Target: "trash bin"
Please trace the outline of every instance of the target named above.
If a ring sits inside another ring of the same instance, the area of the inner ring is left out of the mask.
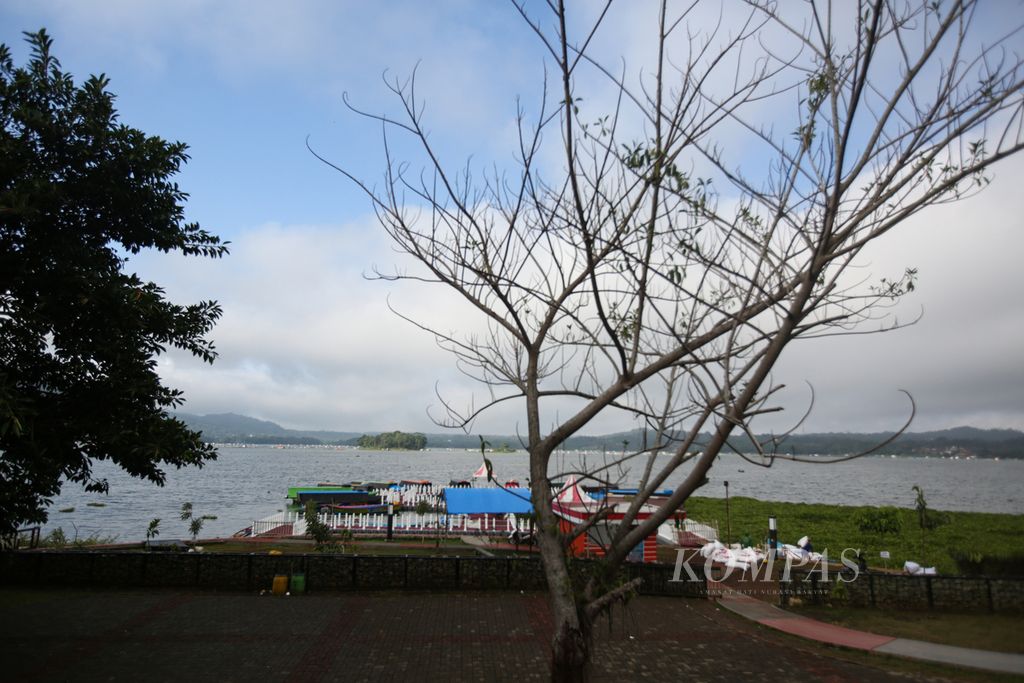
[[[302,573],[291,574],[290,585],[290,590],[292,594],[300,594],[305,592],[306,583],[304,574]]]
[[[273,576],[272,593],[275,595],[284,595],[288,590],[288,581],[289,577],[286,575],[281,574]]]

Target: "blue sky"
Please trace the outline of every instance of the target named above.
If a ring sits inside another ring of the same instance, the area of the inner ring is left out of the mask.
[[[378,127],[345,110],[342,93],[369,111],[395,111],[381,73],[407,77],[416,67],[433,139],[453,165],[508,158],[517,96],[536,102],[543,65],[539,44],[507,2],[254,2],[0,1],[0,38],[23,63],[26,53],[20,32],[46,27],[55,40],[55,54],[79,80],[92,73],[107,73],[123,121],[152,134],[189,143],[192,159],[178,180],[191,196],[186,215],[233,243],[232,255],[216,263],[145,254],[133,264],[181,302],[210,298],[221,301],[226,314],[212,335],[222,355],[212,368],[174,352],[161,359],[161,372],[169,384],[185,390],[190,413],[240,412],[294,427],[348,430],[417,429],[436,432],[426,415],[436,387],[464,399],[472,389],[430,338],[388,313],[386,300],[412,314],[428,312],[458,325],[465,312],[449,297],[413,286],[366,282],[361,275],[375,266],[402,264],[376,225],[365,196],[306,151],[306,138],[321,154],[373,182],[384,170]],[[995,169],[995,182],[981,197],[921,215],[873,251],[869,262],[882,273],[917,265],[921,273],[920,288],[906,305],[907,317],[926,310],[921,324],[894,334],[799,344],[778,368],[778,376],[794,388],[792,408],[799,412],[804,379],[814,383],[818,403],[804,431],[863,431],[895,428],[905,406],[896,389],[909,389],[919,403],[918,430],[967,424],[1024,428],[1024,270],[1020,266],[1024,202],[1017,188],[1024,163],[1016,159]],[[632,11],[615,16],[598,38],[597,50],[636,63],[650,50],[642,26],[646,12]],[[508,409],[478,423],[478,430],[513,432],[518,416]],[[592,424],[590,432],[610,431],[631,425],[613,420]]]

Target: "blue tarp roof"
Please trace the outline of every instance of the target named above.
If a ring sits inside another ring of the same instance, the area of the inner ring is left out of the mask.
[[[507,490],[499,488],[445,488],[444,493],[447,503],[448,514],[505,514],[509,513],[526,514],[532,512],[533,508],[530,500],[530,490],[524,488]]]

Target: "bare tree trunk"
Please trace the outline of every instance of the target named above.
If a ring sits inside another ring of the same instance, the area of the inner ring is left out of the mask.
[[[553,625],[550,666],[552,681],[583,681],[587,679],[587,669],[590,657],[590,629],[581,614],[574,591],[574,585],[569,574],[567,558],[558,529],[558,521],[548,505],[540,508],[540,528],[538,536],[542,562],[547,580],[550,606]]]
[[[535,446],[531,450],[531,490],[538,521],[536,536],[549,593],[549,603],[554,627],[551,641],[550,666],[552,681],[583,681],[587,679],[587,669],[590,657],[589,628],[582,620],[568,566],[567,556],[559,526],[561,522],[552,507],[553,497],[547,471],[548,453],[540,452]],[[539,421],[531,420],[532,433],[539,437]],[[535,409],[528,411],[528,417],[539,415]]]
[[[552,681],[560,683],[565,682],[579,682],[588,680],[589,676],[590,654],[589,634],[584,632],[581,628],[572,628],[567,621],[560,621],[556,626],[552,644],[551,664],[550,668]],[[553,599],[553,605],[558,601]]]

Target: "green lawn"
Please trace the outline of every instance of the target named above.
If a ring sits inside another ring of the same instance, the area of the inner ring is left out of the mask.
[[[872,567],[884,567],[879,551],[890,551],[887,567],[901,569],[905,560],[912,560],[926,566],[936,566],[941,573],[958,574],[957,567],[950,555],[951,551],[1000,555],[1024,554],[1024,515],[957,512],[947,512],[949,523],[930,531],[919,529],[917,514],[914,509],[899,509],[903,529],[897,534],[866,533],[859,530],[856,520],[859,512],[867,508],[816,504],[770,502],[743,497],[733,497],[730,501],[731,541],[736,542],[745,534],[760,544],[767,534],[768,517],[774,515],[778,521],[780,542],[795,543],[801,536],[809,535],[817,552],[827,551],[831,560],[837,561],[844,548],[862,549]],[[717,521],[721,537],[726,537],[727,521],[724,499],[693,497],[686,504],[688,517],[700,522]]]
[[[876,608],[833,607],[821,606],[802,606],[788,610],[804,616],[858,630],[884,635],[965,647],[1013,653],[1024,653],[1024,640],[1020,637],[1024,626],[1024,615],[895,611]]]

